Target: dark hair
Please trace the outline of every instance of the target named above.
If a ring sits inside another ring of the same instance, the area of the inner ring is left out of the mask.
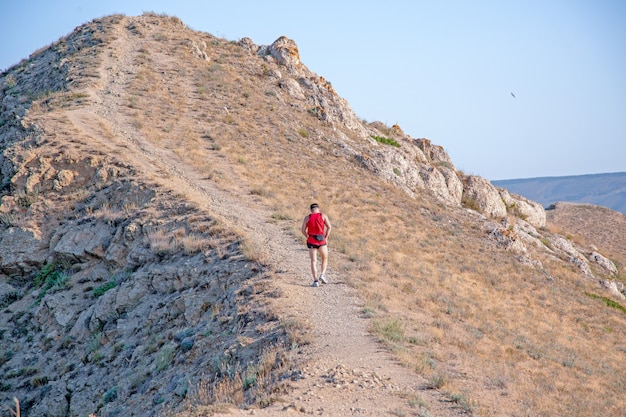
[[[316,203],[314,203],[310,205],[310,210],[313,210],[315,208],[319,208],[319,205]]]

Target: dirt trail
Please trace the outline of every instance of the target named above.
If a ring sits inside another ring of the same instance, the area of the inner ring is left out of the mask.
[[[245,415],[274,416],[291,411],[330,416],[379,416],[384,414],[401,415],[455,416],[464,414],[436,390],[426,390],[424,379],[396,363],[390,354],[368,333],[368,320],[360,315],[361,303],[355,293],[332,268],[336,258],[329,241],[330,255],[329,284],[312,289],[307,249],[296,239],[271,221],[271,212],[239,184],[229,191],[221,190],[202,173],[183,163],[175,153],[154,145],[145,139],[125,114],[124,90],[135,76],[133,62],[141,47],[141,39],[130,35],[123,25],[119,25],[116,45],[111,49],[120,55],[104,54],[101,66],[102,86],[92,92],[95,105],[71,111],[68,116],[76,128],[100,142],[98,146],[113,153],[168,188],[185,195],[199,206],[231,222],[246,233],[254,244],[269,249],[271,267],[281,272],[274,282],[283,296],[278,300],[285,315],[310,324],[312,343],[301,349],[310,366],[304,369],[302,378],[291,383],[293,390],[288,398],[265,409],[247,410],[231,410],[227,415]],[[112,135],[105,136],[99,131],[104,123]],[[227,163],[216,157],[211,163],[217,166]]]

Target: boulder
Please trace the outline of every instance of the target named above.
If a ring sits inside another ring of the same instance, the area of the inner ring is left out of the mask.
[[[64,328],[73,321],[76,314],[76,307],[72,301],[71,295],[66,292],[58,292],[53,294],[48,294],[42,299],[36,312],[35,313],[35,317],[40,325],[44,325],[49,326],[55,324]]]
[[[619,299],[620,300],[625,300],[626,296],[620,292],[620,291],[616,282],[612,280],[605,280],[601,281],[602,286],[606,288],[610,293],[613,296]]]
[[[47,254],[44,243],[39,232],[33,229],[17,227],[10,227],[0,233],[0,271],[14,279],[38,271],[46,261]]]
[[[499,189],[500,195],[506,206],[509,210],[509,212],[532,225],[536,228],[542,228],[546,226],[546,212],[541,204],[527,199],[521,196],[515,194],[511,194],[505,189]]]
[[[281,36],[275,41],[267,49],[263,50],[264,53],[268,53],[275,59],[278,64],[286,67],[291,73],[296,72],[302,65],[300,60],[298,47],[294,41],[284,36]]]
[[[36,416],[57,417],[64,417],[69,415],[69,410],[70,406],[68,400],[68,392],[66,384],[64,381],[55,381],[47,383],[47,394],[30,409],[28,415]]]
[[[67,259],[74,261],[85,262],[92,256],[99,258],[103,258],[112,238],[114,230],[108,225],[104,223],[96,222],[72,227],[62,235],[60,239],[56,244],[53,250],[56,256],[62,259]]]
[[[452,167],[452,163],[451,159],[443,147],[438,145],[433,145],[431,141],[427,139],[422,138],[418,139],[414,139],[416,145],[426,156],[430,162],[437,162],[449,164],[450,167]]]
[[[578,267],[585,276],[589,277],[593,277],[588,261],[574,246],[570,241],[559,235],[555,235],[548,238],[553,250],[554,250],[560,255]]]
[[[77,174],[75,171],[69,170],[62,170],[57,173],[55,180],[53,182],[53,189],[58,191],[65,187],[69,186],[72,182]]]
[[[279,81],[279,87],[287,92],[291,96],[298,99],[305,99],[305,96],[303,92],[302,88],[298,82],[292,78],[284,78]]]
[[[588,259],[592,262],[597,264],[604,269],[609,273],[613,275],[617,275],[618,270],[615,264],[607,258],[595,251],[594,251],[589,254]]]
[[[455,169],[445,165],[441,165],[436,168],[444,176],[446,185],[454,206],[460,206],[462,200],[463,190],[463,185],[457,174]]]
[[[496,218],[500,218],[505,217],[507,213],[505,205],[497,189],[487,180],[479,176],[468,176],[466,178],[463,196],[463,201],[470,207],[489,217]]]

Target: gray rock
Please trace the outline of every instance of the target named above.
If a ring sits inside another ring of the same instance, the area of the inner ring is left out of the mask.
[[[589,254],[588,260],[597,264],[603,268],[609,273],[613,275],[617,275],[618,270],[615,264],[607,258],[601,254],[595,251],[594,251]]]
[[[302,65],[300,60],[298,48],[294,41],[284,36],[282,36],[273,42],[267,50],[268,53],[276,60],[278,64],[286,67],[292,72],[296,72]]]
[[[537,228],[542,228],[546,226],[546,215],[545,210],[541,204],[536,202],[531,201],[519,195],[511,194],[505,189],[499,189],[500,195],[506,206],[509,210],[509,212],[522,219]]]
[[[64,292],[57,292],[59,293],[49,294],[43,297],[37,310],[35,313],[35,317],[40,325],[44,325],[44,324],[61,326],[63,328],[72,323],[76,315],[76,307],[72,301],[70,293]]]
[[[463,199],[467,205],[485,215],[494,218],[500,218],[505,217],[507,213],[505,205],[497,189],[487,180],[478,176],[468,176],[466,179],[466,184],[464,188]]]
[[[18,227],[10,227],[0,232],[0,271],[14,279],[21,281],[21,276],[38,271],[46,261],[45,243],[42,239],[41,235],[37,230]]]
[[[92,304],[80,313],[70,332],[69,335],[77,340],[85,341],[91,333],[89,326],[92,317],[96,306]]]
[[[115,305],[114,310],[120,314],[121,314],[130,310],[136,306],[149,292],[148,283],[140,274],[136,274],[133,280],[127,281],[121,284],[119,289],[116,293]]]
[[[96,222],[72,227],[64,233],[56,244],[53,250],[56,256],[62,259],[67,259],[76,262],[76,261],[85,262],[92,256],[99,258],[103,258],[111,240],[113,231],[107,224]]]
[[[3,281],[3,278],[0,274],[0,309],[8,305],[19,298],[19,292],[15,287],[8,283]]]
[[[284,78],[279,81],[279,86],[284,90],[291,96],[298,99],[306,99],[304,94],[302,88],[298,82],[292,78]]]
[[[594,277],[588,261],[574,246],[570,241],[558,235],[553,235],[548,238],[553,250],[554,250],[563,258],[577,266],[585,276],[592,278]]]
[[[610,293],[613,296],[621,300],[625,300],[626,296],[619,291],[621,290],[619,290],[616,282],[612,280],[605,280],[601,281],[602,286],[606,288]]]
[[[66,397],[68,393],[66,383],[63,381],[56,381],[48,383],[49,390],[47,393],[40,401],[36,403],[28,414],[34,416],[57,417],[66,417],[69,413],[70,406]]]

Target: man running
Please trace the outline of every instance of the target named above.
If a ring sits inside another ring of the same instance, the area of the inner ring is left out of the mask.
[[[331,225],[327,216],[321,213],[317,203],[313,203],[310,207],[311,213],[304,218],[301,229],[302,234],[307,238],[307,245],[309,252],[311,263],[311,270],[313,278],[313,287],[319,287],[319,281],[325,284],[328,282],[325,276],[327,267],[328,253],[327,240],[331,230]],[[316,265],[318,252],[320,253],[321,259],[321,273],[318,278]]]

